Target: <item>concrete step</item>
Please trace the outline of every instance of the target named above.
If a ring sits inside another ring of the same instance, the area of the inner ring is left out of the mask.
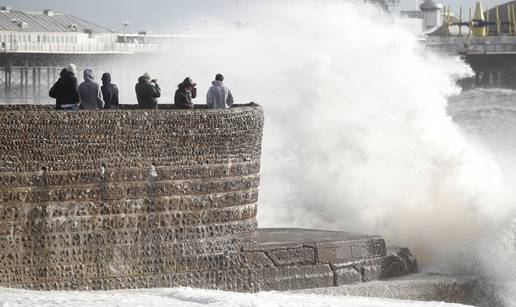
[[[388,251],[385,246],[385,242],[380,236],[348,233],[344,232],[289,228],[275,228],[271,229],[259,229],[256,238],[257,243],[243,249],[251,268],[256,277],[257,289],[264,291],[269,290],[279,290],[283,291],[301,289],[324,287],[331,287],[383,279],[400,276],[417,271],[417,263],[408,249],[399,249]]]

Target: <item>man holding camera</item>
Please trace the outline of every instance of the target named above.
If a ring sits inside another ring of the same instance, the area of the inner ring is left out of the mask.
[[[178,85],[178,88],[175,93],[174,100],[177,109],[193,109],[194,107],[192,100],[195,99],[197,94],[196,83],[194,83],[190,77],[186,77],[183,82]]]
[[[157,82],[157,79],[151,79],[149,73],[144,73],[140,78],[139,76],[138,82],[135,87],[136,94],[139,108],[142,109],[156,109],[158,104],[158,99],[161,95],[161,90]]]

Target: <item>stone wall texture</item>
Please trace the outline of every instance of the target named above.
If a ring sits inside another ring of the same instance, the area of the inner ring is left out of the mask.
[[[243,248],[254,241],[257,226],[256,218],[263,119],[262,107],[254,104],[223,110],[133,110],[129,109],[73,112],[55,111],[48,107],[26,106],[0,106],[0,285],[33,289],[107,289],[122,288],[188,286],[244,291],[256,291],[254,272],[247,263]]]

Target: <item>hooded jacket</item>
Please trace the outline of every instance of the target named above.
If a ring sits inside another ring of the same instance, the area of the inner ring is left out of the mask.
[[[224,86],[222,81],[216,81],[218,80],[212,82],[212,86],[210,88],[207,93],[207,105],[212,108],[225,108],[233,106],[234,100],[232,94],[228,87]]]
[[[119,106],[119,92],[118,88],[116,84],[111,83],[111,75],[108,73],[104,73],[102,77],[103,86],[102,84],[101,89],[101,90],[104,102],[105,103],[104,108],[107,109],[117,109]]]
[[[95,109],[104,107],[104,103],[99,85],[94,81],[93,72],[91,69],[85,69],[83,75],[85,81],[80,84],[79,89],[80,96],[81,102],[80,109]]]
[[[188,76],[183,82],[179,84],[174,96],[174,101],[176,108],[181,109],[193,109],[194,107],[192,100],[196,98],[197,94],[197,90],[192,80]]]
[[[157,98],[161,97],[161,90],[158,84],[150,83],[148,78],[142,76],[138,78],[138,82],[135,86],[135,89],[139,108],[144,109],[153,109],[157,108],[158,102]]]
[[[56,99],[56,109],[62,109],[61,105],[79,104],[80,100],[78,81],[74,73],[64,69],[60,72],[60,77],[52,87],[49,92],[49,96]]]

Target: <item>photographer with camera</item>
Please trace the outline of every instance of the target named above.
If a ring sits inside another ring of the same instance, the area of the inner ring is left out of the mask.
[[[140,78],[139,76],[138,82],[135,86],[135,88],[139,109],[157,109],[158,103],[158,99],[161,95],[161,90],[157,82],[157,79],[151,79],[149,73],[144,73]]]
[[[196,83],[194,83],[190,77],[186,77],[183,82],[178,85],[178,88],[175,93],[174,100],[177,109],[193,109],[194,107],[192,100],[196,98],[197,94]]]

